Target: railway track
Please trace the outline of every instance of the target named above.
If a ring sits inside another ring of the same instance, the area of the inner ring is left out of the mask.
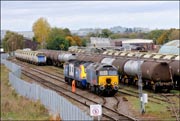
[[[176,119],[176,121],[180,121],[180,117],[179,112],[180,114],[180,109],[176,106],[174,102],[171,98],[171,95],[170,97],[164,94],[161,94],[161,96],[165,98],[168,103],[169,101],[170,107],[169,108],[171,112],[173,118],[174,116]]]
[[[61,75],[58,76],[54,74],[54,75],[48,73],[39,69],[34,68],[30,68],[25,65],[21,63],[22,64],[15,62],[19,65],[23,67],[22,69],[22,73],[28,77],[38,82],[45,87],[46,87],[55,91],[62,95],[71,99],[79,103],[87,108],[89,108],[91,104],[102,104],[103,115],[102,113],[102,115],[105,120],[137,120],[131,117],[121,113],[117,111],[118,101],[115,103],[113,107],[107,106],[106,103],[108,102],[106,98],[104,99],[102,99],[104,97],[98,97],[101,98],[102,100],[101,102],[97,101],[96,100],[85,96],[78,93],[72,93],[71,91],[71,87],[67,85],[64,81],[64,77]],[[111,97],[116,99],[114,100],[118,100],[114,97]],[[78,90],[79,92],[79,89]],[[87,91],[86,92],[87,94]]]
[[[148,97],[148,101],[159,104],[162,104],[163,106],[163,102],[166,102],[170,104],[167,110],[170,110],[172,114],[172,117],[175,117],[177,121],[179,121],[179,108],[176,107],[170,98],[170,97],[175,96],[177,96],[179,99],[179,95],[175,95],[170,93],[164,93],[166,94],[160,93],[162,94],[149,94]],[[53,69],[57,72],[56,73],[52,72],[54,73],[48,72],[46,71],[41,68],[35,68],[37,69],[33,68],[36,67],[36,66],[32,65],[35,66],[32,68],[30,68],[34,71],[35,71],[40,74],[43,75],[49,76],[51,78],[55,80],[61,81],[65,82],[64,81],[63,71],[58,71],[57,69]],[[137,91],[124,88],[121,88],[119,92],[124,94],[139,98],[139,94],[137,89]],[[111,98],[111,101],[114,100],[113,102],[114,102],[112,106],[111,105],[111,110],[113,110],[117,112],[118,110],[118,106],[120,102],[116,96]],[[102,100],[101,104],[104,106],[106,106],[109,101],[109,99],[105,97],[106,98],[102,98],[101,96]],[[28,64],[24,63],[24,64],[20,66],[28,66]],[[108,116],[104,116],[105,118],[109,119]],[[114,120],[116,119],[112,119],[110,120]],[[30,63],[29,65],[31,65]],[[135,118],[134,120],[136,120]],[[87,105],[87,102],[86,103]]]

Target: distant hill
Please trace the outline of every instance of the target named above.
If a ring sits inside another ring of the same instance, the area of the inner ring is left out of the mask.
[[[138,27],[130,28],[118,26],[113,26],[115,27],[107,28],[114,33],[125,33],[138,32],[136,33],[141,32],[142,32],[146,33],[152,31],[150,29],[146,28]],[[85,36],[89,33],[91,32],[92,33],[96,33],[97,32],[101,33],[101,32],[103,28],[85,28],[77,30],[72,30],[70,31],[74,34],[76,34],[80,36]]]

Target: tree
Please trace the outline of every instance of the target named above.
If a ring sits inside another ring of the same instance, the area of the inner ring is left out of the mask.
[[[58,36],[63,37],[61,38],[65,38],[66,35],[65,34],[63,30],[63,29],[55,27],[53,29],[52,27],[49,33],[49,35],[47,41],[52,41],[53,40]]]
[[[157,44],[163,44],[167,42],[168,41],[168,37],[169,31],[164,31],[161,35],[157,40]]]
[[[63,29],[63,30],[65,34],[65,36],[71,36],[71,33],[69,29],[67,28]]]
[[[32,28],[36,39],[41,45],[42,48],[44,48],[47,41],[50,30],[50,26],[46,19],[41,17],[42,18],[40,18],[34,23]]]
[[[7,31],[2,43],[3,45],[4,50],[8,52],[17,50],[18,49],[22,49],[24,45],[23,36],[14,32],[8,31]]]
[[[111,34],[110,37],[112,39],[116,39],[121,38],[121,35],[117,33],[113,33],[115,34]]]
[[[55,28],[57,27],[53,28],[50,30],[47,42],[47,47],[48,49],[61,50],[68,50],[69,44],[69,42],[65,39],[66,35],[65,37],[65,31],[64,33],[63,29],[59,28]]]
[[[73,39],[79,47],[80,46],[82,45],[82,41],[80,37],[78,36],[73,36]]]
[[[76,44],[76,42],[72,36],[67,36],[66,39],[69,43],[69,46],[75,46]]]
[[[113,33],[111,31],[107,29],[103,29],[101,34],[103,38],[104,36],[106,38],[111,37],[109,36]]]
[[[152,39],[156,45],[157,41],[157,40],[162,34],[165,30],[155,30],[151,31],[148,35],[148,39]]]
[[[67,41],[63,38],[59,36],[56,36],[55,39],[51,40],[53,41],[48,41],[47,45],[47,49],[60,50],[68,50],[69,45],[68,41]]]
[[[170,39],[168,40],[177,40],[175,39],[180,40],[180,29],[173,29],[168,38]]]

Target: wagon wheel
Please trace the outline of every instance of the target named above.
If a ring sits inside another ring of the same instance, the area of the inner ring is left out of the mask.
[[[99,88],[97,87],[95,87],[95,92],[98,96],[99,94]]]
[[[94,86],[90,86],[90,91],[93,92],[94,92]]]
[[[152,87],[154,92],[157,93],[158,91],[158,89],[155,83],[153,86],[154,87]]]
[[[72,83],[71,79],[69,78],[68,80],[68,84],[71,85]]]

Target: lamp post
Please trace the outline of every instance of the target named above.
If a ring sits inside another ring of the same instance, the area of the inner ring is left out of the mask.
[[[140,55],[138,51],[138,57],[137,55],[138,59],[138,87],[139,91],[140,105],[140,110],[141,114],[144,114],[145,112],[144,102],[143,99],[142,86],[142,75],[141,68]]]

